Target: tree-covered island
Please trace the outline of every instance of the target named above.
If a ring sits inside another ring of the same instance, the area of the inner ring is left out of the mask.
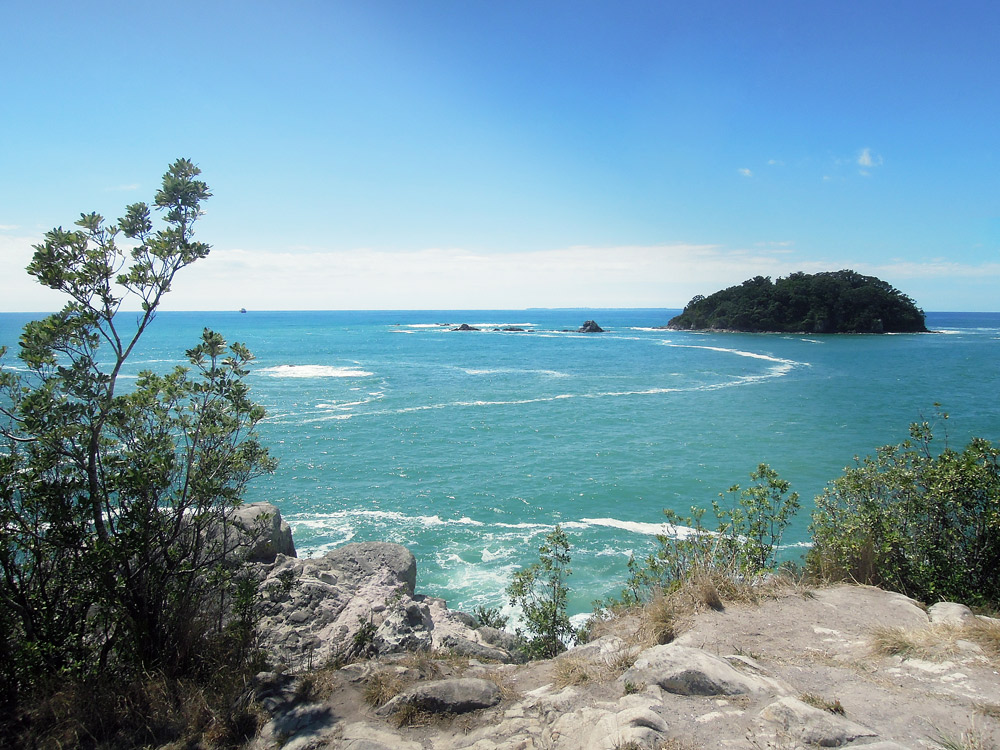
[[[706,297],[698,295],[689,302],[681,314],[671,319],[666,327],[678,330],[730,330],[748,332],[817,333],[903,333],[926,332],[925,315],[912,299],[881,279],[849,270],[813,274],[795,273],[774,282],[768,277],[758,276]]]

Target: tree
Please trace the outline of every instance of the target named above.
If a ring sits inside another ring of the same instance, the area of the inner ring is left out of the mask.
[[[107,223],[98,213],[82,214],[74,230],[52,229],[37,246],[27,271],[43,284],[70,298],[60,312],[26,325],[20,339],[20,369],[0,367],[0,430],[6,447],[0,455],[0,610],[7,631],[0,646],[0,689],[9,704],[47,675],[61,673],[76,679],[153,670],[169,674],[191,673],[214,652],[206,643],[225,641],[228,605],[244,577],[233,553],[246,539],[228,530],[228,521],[250,480],[275,468],[255,429],[265,412],[251,401],[244,378],[253,355],[243,346],[207,329],[187,354],[189,365],[165,374],[142,371],[131,390],[122,389],[122,371],[179,271],[209,253],[209,246],[193,239],[193,227],[210,192],[193,162],[180,158],[169,167],[153,202],[165,225],[156,230],[147,204],[132,203],[117,222]],[[138,314],[123,311],[137,304]]]
[[[739,485],[733,486],[727,491],[732,501],[727,508],[718,502],[712,504],[719,523],[719,535],[724,541],[741,575],[754,578],[768,571],[774,570],[777,565],[777,553],[784,530],[799,507],[799,495],[795,491],[789,494],[790,484],[768,465],[762,462],[750,475],[751,485],[741,490]]]
[[[933,430],[927,421],[911,425],[909,439],[899,444],[884,446],[847,469],[817,498],[812,523],[813,545],[807,556],[807,567],[823,578],[846,579],[882,586],[928,602],[951,600],[995,608],[1000,606],[1000,526],[1000,450],[983,438],[974,438],[959,452],[946,444],[940,452],[933,451]]]
[[[549,658],[555,656],[566,649],[566,641],[573,642],[577,633],[570,623],[567,611],[568,590],[566,579],[571,574],[568,538],[558,524],[546,537],[539,549],[539,562],[515,573],[507,590],[511,606],[520,606],[523,612],[526,628],[531,637],[527,639],[526,650],[532,658]]]

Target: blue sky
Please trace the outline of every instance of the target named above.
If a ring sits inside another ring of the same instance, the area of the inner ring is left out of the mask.
[[[883,277],[928,310],[1000,310],[1000,4],[993,2],[687,2],[403,1],[88,3],[6,0],[0,7],[0,206],[0,311],[52,310],[62,301],[21,272],[44,231],[92,210],[117,218],[128,203],[151,199],[166,165],[181,155],[197,162],[213,192],[198,232],[213,254],[178,277],[166,309],[304,309],[594,307],[675,307],[751,276],[850,268]]]

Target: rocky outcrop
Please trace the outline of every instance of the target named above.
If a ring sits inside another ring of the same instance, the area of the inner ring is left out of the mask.
[[[726,660],[699,649],[673,644],[649,648],[636,659],[634,666],[622,675],[620,681],[646,685],[654,684],[668,692],[682,695],[725,696],[771,692],[783,693],[785,689],[774,680],[762,675],[760,668],[749,659],[736,657],[732,661],[742,666],[743,670],[738,669]]]
[[[278,554],[290,557],[297,557],[290,527],[282,518],[277,506],[266,502],[245,503],[235,509],[231,518],[231,523],[239,532],[249,550],[247,559],[251,562],[260,563],[273,563]]]
[[[471,326],[465,323],[462,324],[450,330],[455,331],[479,331],[482,329],[475,327]]]
[[[605,331],[594,321],[592,320],[586,320],[583,324],[578,330],[578,332],[583,333],[601,333]]]
[[[495,682],[479,678],[459,678],[432,681],[418,684],[393,698],[377,712],[382,716],[390,716],[404,706],[410,706],[422,711],[447,714],[462,713],[491,707],[500,702],[500,689]]]
[[[318,558],[300,560],[278,555],[273,564],[262,568],[261,634],[264,646],[274,662],[294,671],[341,661],[402,652],[452,648],[463,654],[500,661],[513,661],[513,656],[505,649],[492,644],[471,625],[468,616],[449,610],[443,600],[415,594],[416,564],[414,556],[402,546],[387,543],[369,542],[344,545]]]

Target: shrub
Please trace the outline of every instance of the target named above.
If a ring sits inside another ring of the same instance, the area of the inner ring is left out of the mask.
[[[762,463],[750,476],[752,484],[745,488],[735,485],[719,499],[730,498],[730,503],[714,502],[713,509],[717,524],[714,531],[704,525],[705,509],[693,507],[687,517],[669,509],[663,511],[673,533],[657,535],[658,549],[640,562],[633,555],[628,562],[629,576],[619,598],[612,598],[602,604],[611,608],[647,603],[664,594],[668,595],[687,587],[698,605],[721,610],[721,596],[735,596],[739,589],[754,585],[766,574],[777,568],[777,553],[783,533],[799,506],[798,497],[770,466]]]
[[[567,611],[568,588],[565,581],[571,573],[568,538],[558,525],[548,534],[539,549],[539,562],[515,573],[507,591],[512,606],[520,606],[524,616],[527,635],[518,630],[518,635],[524,637],[526,654],[532,658],[551,658],[566,649],[566,641],[572,642],[576,641],[576,632],[570,623]]]
[[[884,447],[850,467],[819,495],[812,522],[813,546],[807,556],[807,571],[826,579],[852,579],[862,583],[886,587],[925,601],[954,600],[994,608],[1000,605],[1000,578],[995,574],[1000,564],[1000,451],[985,439],[975,438],[960,452],[946,445],[939,454],[932,451],[933,433],[928,422],[911,424],[910,438],[898,445]]]

